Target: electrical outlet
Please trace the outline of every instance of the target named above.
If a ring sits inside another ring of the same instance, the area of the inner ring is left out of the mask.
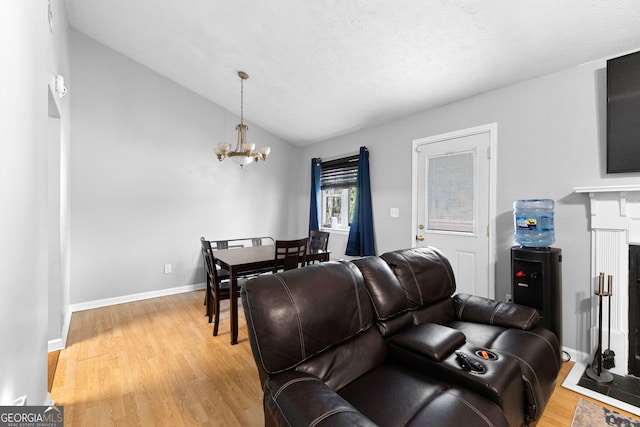
[[[512,298],[511,294],[506,294],[505,297],[505,302],[509,303],[512,302]]]
[[[164,273],[166,274],[170,274],[172,271],[172,265],[170,264],[165,264],[164,267]]]

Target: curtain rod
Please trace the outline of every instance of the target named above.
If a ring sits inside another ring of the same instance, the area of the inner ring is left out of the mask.
[[[343,158],[355,156],[359,156],[359,150],[357,151],[345,154],[329,157],[328,158],[320,157],[319,158],[321,162],[324,162],[336,160]]]

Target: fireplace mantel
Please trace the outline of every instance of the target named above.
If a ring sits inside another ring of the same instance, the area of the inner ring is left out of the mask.
[[[580,187],[575,187],[573,192],[580,193],[591,193],[614,192],[618,193],[623,192],[640,192],[640,185],[617,185],[613,186],[602,186]]]
[[[590,201],[591,261],[592,290],[595,290],[600,271],[606,275],[612,275],[614,284],[611,311],[611,348],[615,351],[616,365],[611,371],[620,375],[626,375],[628,371],[629,343],[628,337],[629,329],[628,317],[629,313],[629,245],[640,245],[640,185],[620,185],[612,186],[576,187],[573,192],[589,195]],[[592,296],[592,326],[591,333],[592,343],[591,348],[595,350],[597,343],[597,316],[598,298]],[[608,307],[605,303],[603,315],[604,320],[608,318]],[[603,327],[605,338],[607,333],[606,323]]]
[[[590,200],[591,230],[617,230],[624,231],[627,244],[636,244],[640,245],[640,185],[620,185],[616,186],[574,187],[575,193],[588,193]]]

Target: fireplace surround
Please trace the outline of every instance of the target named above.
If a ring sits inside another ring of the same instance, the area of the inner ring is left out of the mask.
[[[637,329],[638,325],[638,286],[637,279],[640,273],[636,273],[636,277],[630,281],[631,269],[640,259],[640,234],[640,185],[622,185],[618,186],[580,187],[573,189],[577,193],[589,194],[590,203],[591,263],[592,289],[596,289],[599,272],[614,276],[614,294],[611,307],[611,330],[606,332],[611,333],[611,348],[615,353],[615,367],[609,371],[619,375],[626,375],[631,372],[639,376],[638,341]],[[592,300],[591,346],[594,350],[597,341],[597,300],[594,296]],[[630,315],[630,298],[636,298],[635,307]],[[603,309],[603,318],[610,316],[606,305]]]

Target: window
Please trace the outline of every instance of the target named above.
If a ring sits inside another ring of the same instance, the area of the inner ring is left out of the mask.
[[[358,155],[325,162],[321,163],[321,226],[325,228],[340,229],[347,230],[351,221],[355,200],[356,183],[358,166]]]

